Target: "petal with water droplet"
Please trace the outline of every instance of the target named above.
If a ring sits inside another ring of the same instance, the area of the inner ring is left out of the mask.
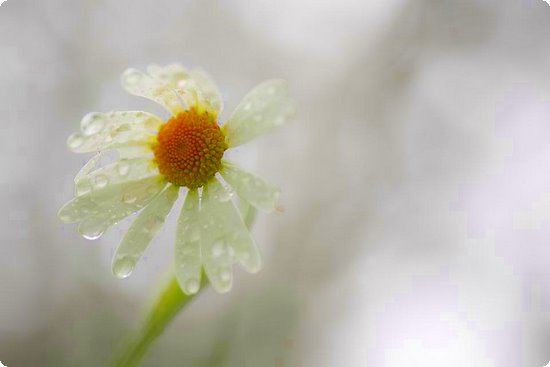
[[[288,95],[288,89],[286,81],[278,79],[274,79],[263,82],[250,91],[244,98],[222,128],[226,136],[226,141],[230,148],[246,143],[260,135],[264,134],[276,127],[281,125],[290,117],[294,110],[292,102]]]
[[[164,67],[154,64],[149,66],[147,70],[150,75],[165,83],[168,83],[178,94],[184,101],[188,107],[194,107],[203,108],[210,112],[212,115],[216,116],[221,112],[222,106],[222,99],[217,85],[207,72],[201,69],[186,70],[181,64],[170,64]]]
[[[227,181],[240,197],[247,201],[256,208],[267,212],[271,212],[275,210],[280,196],[280,192],[277,187],[273,186],[265,180],[244,170],[236,164],[227,160],[223,160],[223,167],[220,173],[225,180]]]
[[[152,64],[148,66],[147,71],[151,76],[169,85],[175,89],[180,81],[189,78],[189,73],[182,64],[174,63],[163,66],[156,64]]]
[[[206,109],[210,112],[212,112],[215,117],[221,112],[222,108],[222,101],[221,94],[217,85],[211,76],[205,71],[201,69],[193,69],[190,73],[190,77],[194,82],[198,91],[200,92],[199,98],[201,99],[200,103],[204,104]]]
[[[179,187],[171,185],[157,196],[142,210],[125,235],[117,249],[113,258],[112,267],[113,274],[121,278],[129,276],[138,261],[153,238],[163,226],[166,218],[178,197]]]
[[[166,186],[166,181],[164,181],[160,175],[156,175],[139,180],[113,184],[107,183],[104,188],[92,191],[76,197],[67,203],[59,210],[58,215],[61,221],[68,223],[72,223],[87,220],[92,221],[92,217],[98,217],[93,221],[104,223],[103,228],[105,229],[111,225],[131,214],[136,212],[148,204],[150,200]],[[92,227],[97,228],[101,227],[98,223]],[[88,224],[82,225],[87,228]]]
[[[81,195],[93,190],[100,189],[108,184],[116,184],[125,182],[138,180],[146,177],[155,174],[156,166],[150,158],[134,158],[130,159],[121,159],[110,164],[93,171],[91,169],[87,172],[80,172],[75,179],[76,194]]]
[[[122,85],[127,92],[134,95],[144,97],[154,101],[158,103],[164,107],[174,115],[176,115],[183,111],[183,106],[178,96],[178,95],[170,85],[148,75],[136,69],[127,69],[123,74],[121,78]]]
[[[117,111],[119,112],[101,113],[95,112],[84,116],[81,123],[82,131],[71,135],[67,140],[67,144],[70,150],[77,153],[83,153],[121,147],[134,146],[147,146],[151,152],[149,145],[154,137],[154,133],[163,122],[156,116],[147,112],[137,111]],[[100,125],[101,129],[94,127]]]
[[[212,180],[204,187],[201,205],[200,224],[201,230],[201,250],[205,271],[214,288],[220,292],[226,292],[231,288],[232,276],[231,264],[237,259],[248,272],[257,272],[260,268],[260,257],[255,244],[239,213],[223,187],[217,180]]]
[[[197,190],[190,190],[187,194],[181,213],[178,219],[175,243],[175,269],[176,277],[180,286],[184,293],[189,294],[195,294],[199,289],[201,274],[201,240],[199,212],[199,198]]]

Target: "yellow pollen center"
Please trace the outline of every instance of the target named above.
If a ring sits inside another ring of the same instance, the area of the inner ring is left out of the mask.
[[[225,137],[214,118],[206,112],[200,113],[192,109],[171,117],[165,124],[160,127],[157,137],[157,142],[153,145],[154,156],[160,172],[167,181],[179,186],[185,186],[191,189],[200,187],[207,183],[221,168],[221,160],[226,149]]]

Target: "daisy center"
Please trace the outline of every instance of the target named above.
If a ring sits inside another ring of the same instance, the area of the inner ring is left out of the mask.
[[[200,187],[207,183],[221,168],[221,160],[226,149],[225,137],[214,118],[207,113],[199,113],[194,108],[171,117],[165,124],[160,127],[157,137],[157,141],[153,147],[154,156],[160,172],[167,181],[179,186],[185,186],[192,189]]]

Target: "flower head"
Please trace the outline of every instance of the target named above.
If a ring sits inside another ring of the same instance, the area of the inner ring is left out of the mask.
[[[285,122],[292,112],[292,105],[287,93],[286,82],[277,79],[265,81],[248,93],[227,121],[220,127],[218,117],[222,107],[221,99],[217,86],[207,74],[200,70],[187,70],[179,64],[164,66],[150,65],[147,74],[134,69],[128,69],[122,76],[123,87],[130,93],[156,101],[170,112],[172,116],[166,121],[148,112],[132,111],[87,114],[81,121],[81,132],[69,136],[67,144],[72,151],[80,153],[97,152],[75,177],[76,196],[59,210],[59,218],[66,223],[79,222],[78,230],[85,237],[91,239],[98,238],[106,229],[135,212],[140,212],[117,248],[112,263],[113,274],[122,278],[130,275],[139,259],[153,238],[159,231],[182,190],[186,188],[186,195],[177,226],[175,244],[175,267],[176,277],[183,291],[189,295],[199,291],[201,272],[203,268],[214,288],[222,293],[228,291],[232,283],[232,264],[237,261],[250,273],[260,269],[260,258],[256,246],[231,197],[233,191],[243,200],[254,207],[269,212],[276,208],[279,192],[277,188],[223,157],[226,150],[245,143]],[[100,166],[101,157],[108,151],[117,151],[118,159],[114,163]]]

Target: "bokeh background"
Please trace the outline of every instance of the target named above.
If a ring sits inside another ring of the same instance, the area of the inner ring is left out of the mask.
[[[65,138],[78,128],[80,118],[89,111],[143,109],[165,116],[158,106],[123,92],[118,77],[127,66],[144,68],[150,63],[181,62],[189,67],[202,66],[215,77],[224,95],[225,119],[248,90],[264,79],[279,76],[288,80],[299,111],[291,124],[238,150],[233,158],[282,187],[284,213],[259,216],[253,231],[262,252],[264,269],[253,276],[236,267],[233,291],[224,296],[207,289],[175,322],[149,351],[143,366],[247,366],[251,367],[328,366],[470,366],[491,367],[544,366],[550,359],[550,79],[550,7],[542,0],[369,0],[187,1],[8,0],[0,8],[0,200],[3,208],[0,223],[0,361],[9,366],[103,366],[115,346],[136,324],[170,273],[176,212],[130,278],[120,281],[110,274],[110,258],[128,223],[122,223],[94,242],[80,238],[74,225],[62,225],[56,218],[57,209],[73,195],[73,177],[88,157],[67,152]]]

